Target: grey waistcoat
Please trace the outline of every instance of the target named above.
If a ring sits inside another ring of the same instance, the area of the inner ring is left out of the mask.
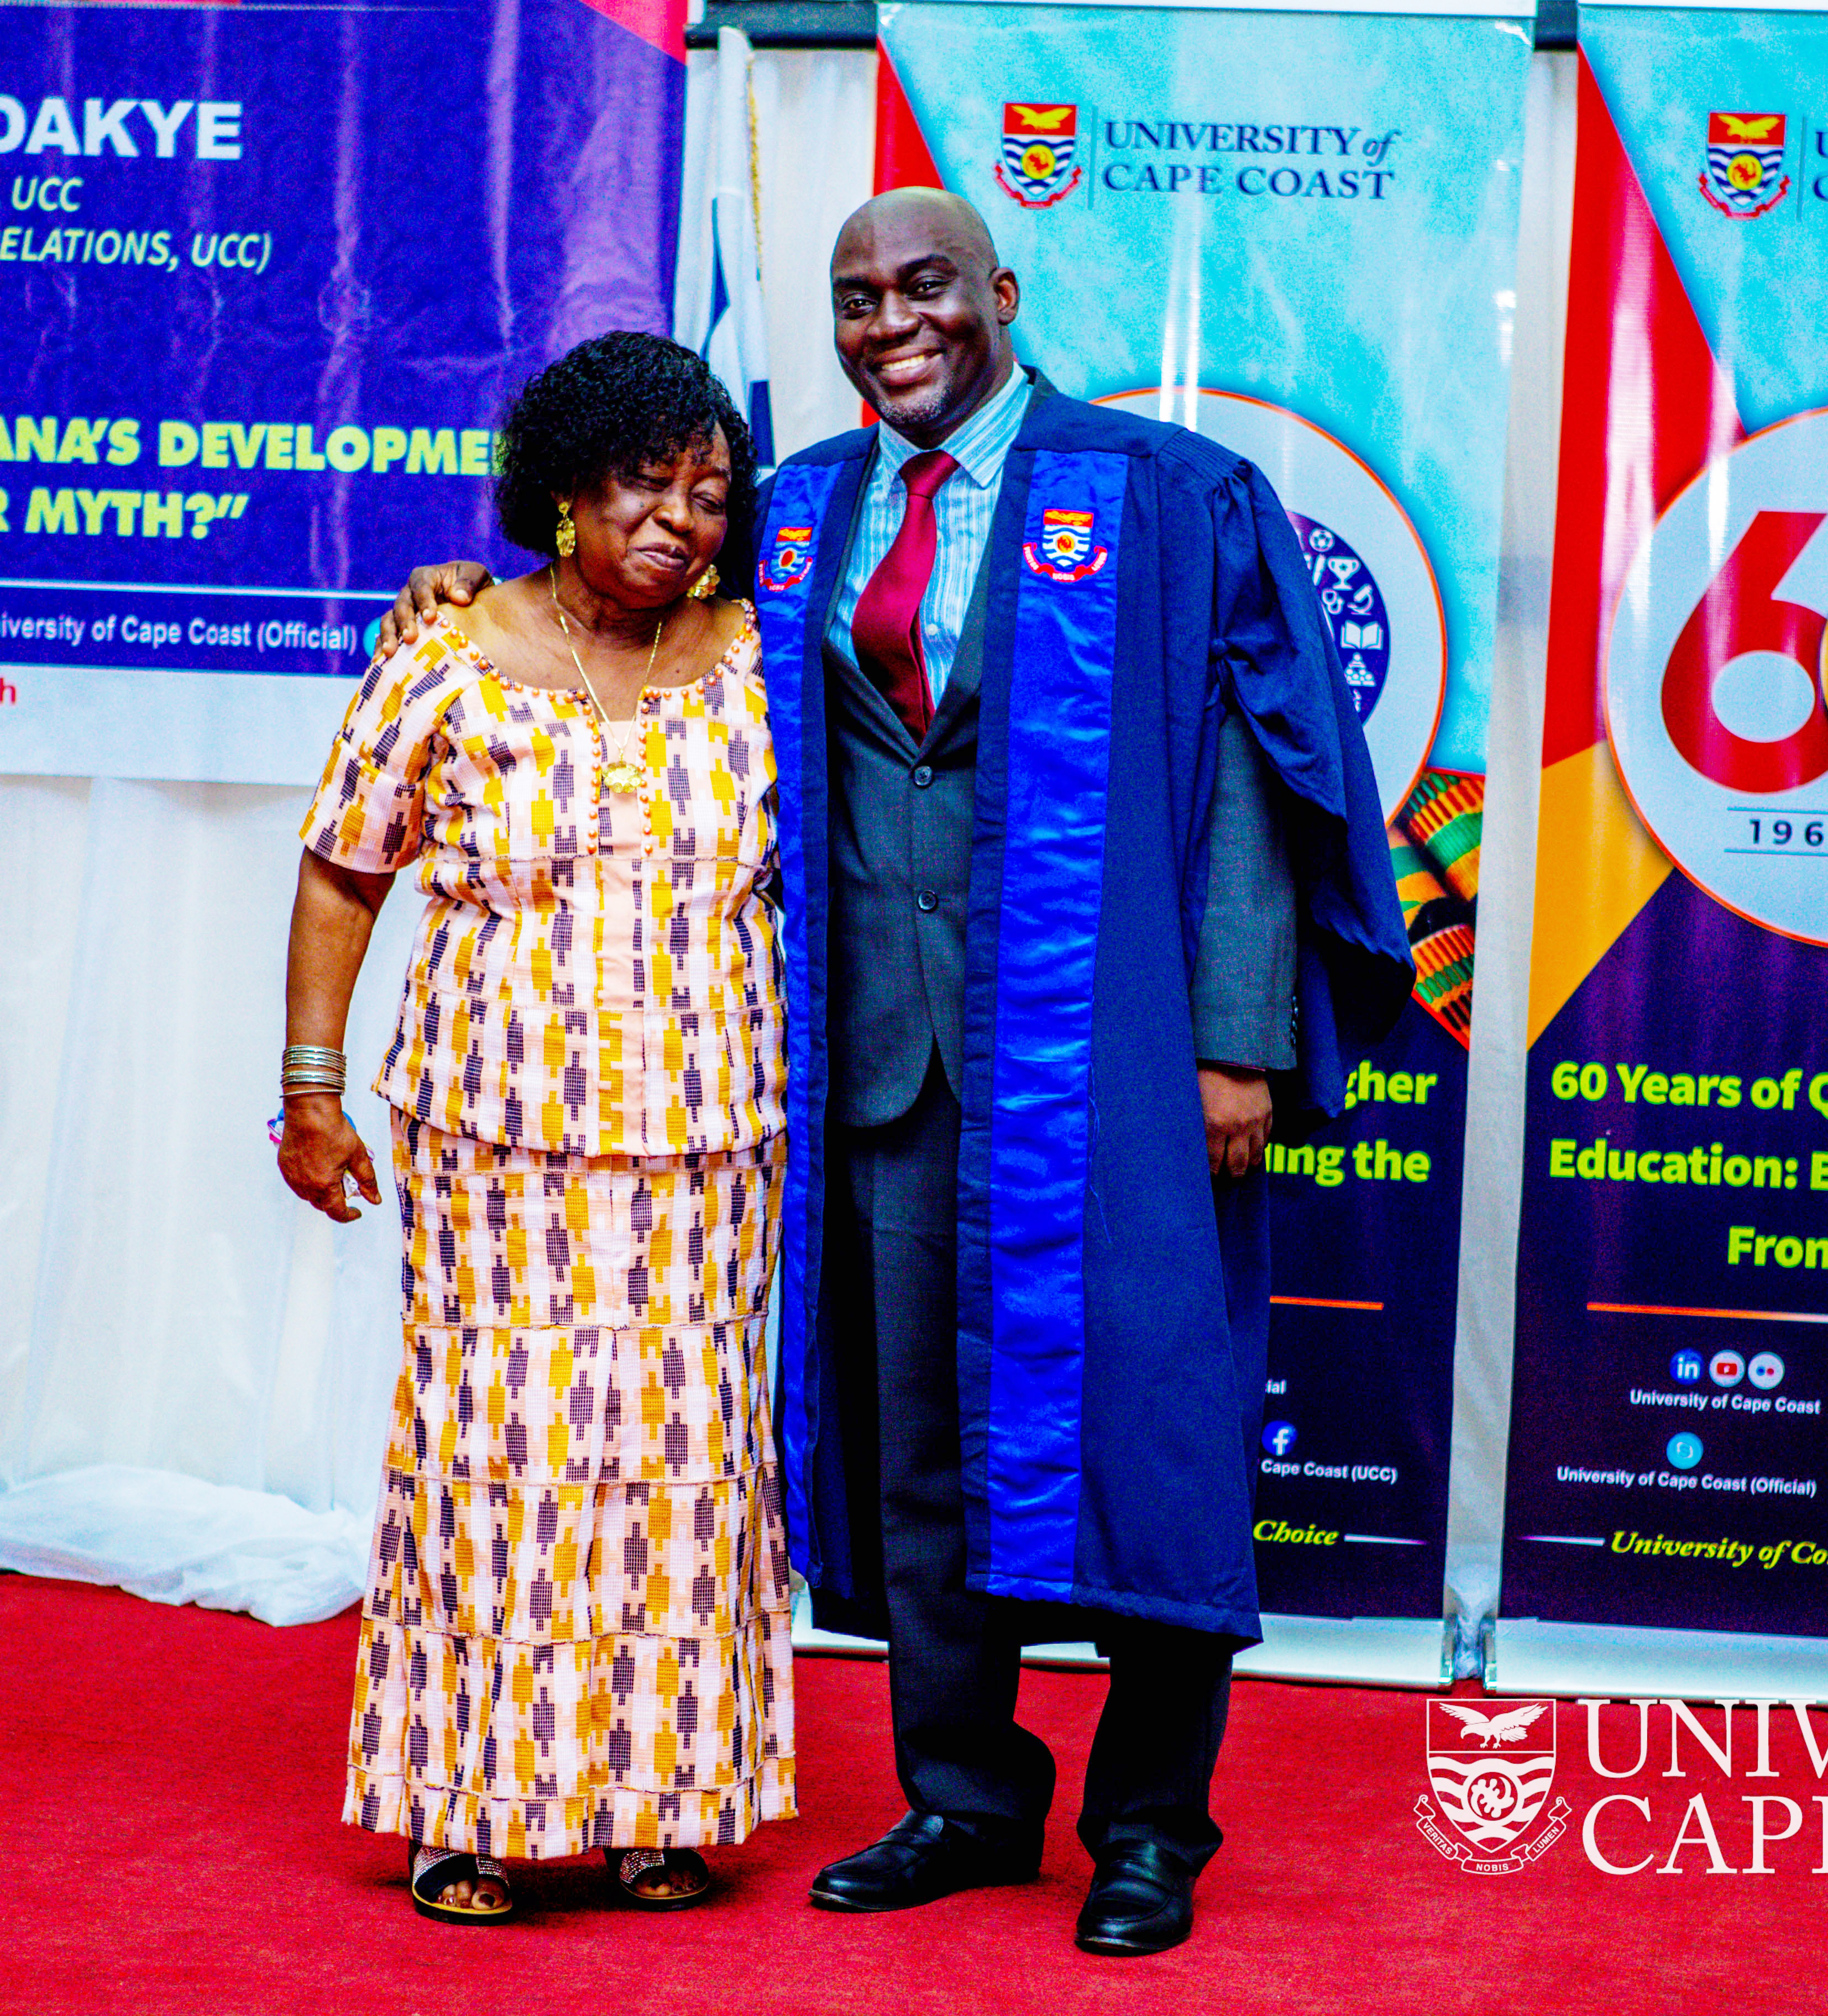
[[[979,703],[990,555],[986,549],[948,681],[928,733],[919,746],[872,681],[825,643],[831,796],[830,1053],[831,1118],[851,1127],[881,1125],[906,1112],[917,1097],[936,1048],[954,1097],[961,1095],[965,911],[970,869]]]

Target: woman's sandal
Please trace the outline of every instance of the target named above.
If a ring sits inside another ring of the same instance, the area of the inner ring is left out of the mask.
[[[676,1910],[701,1903],[712,1887],[712,1880],[705,1860],[694,1850],[682,1849],[617,1851],[606,1848],[604,1854],[622,1896],[633,1906],[646,1910]],[[691,1886],[683,1890],[677,1887],[683,1880]]]
[[[491,1856],[409,1843],[409,1877],[414,1909],[420,1916],[445,1924],[463,1925],[498,1924],[514,1916],[514,1905],[504,1868]],[[499,1906],[485,1906],[472,1903],[452,1904],[441,1901],[441,1893],[458,1882],[468,1881],[474,1886],[486,1877],[499,1886],[507,1900]]]

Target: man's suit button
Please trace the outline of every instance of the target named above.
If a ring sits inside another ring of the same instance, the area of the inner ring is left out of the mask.
[[[913,782],[917,787],[923,789],[929,786],[933,779],[934,772],[931,765],[922,764],[915,768],[912,774]]]
[[[936,910],[938,905],[939,899],[936,893],[929,889],[921,889],[916,895],[917,909],[925,913],[929,913]]]

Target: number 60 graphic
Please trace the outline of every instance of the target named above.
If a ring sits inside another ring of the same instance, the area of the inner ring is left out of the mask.
[[[1628,797],[1653,840],[1692,882],[1749,922],[1807,942],[1828,945],[1828,855],[1819,837],[1828,827],[1828,696],[1824,693],[1824,653],[1828,646],[1828,409],[1794,415],[1750,436],[1710,463],[1670,502],[1631,564],[1613,610],[1603,675],[1606,731]]]
[[[1736,792],[1767,794],[1796,789],[1828,772],[1828,715],[1821,687],[1823,643],[1828,619],[1815,609],[1776,597],[1778,585],[1822,524],[1828,512],[1759,511],[1687,620],[1668,659],[1662,689],[1663,719],[1677,751],[1702,775]],[[1802,670],[1813,689],[1808,716],[1797,729],[1777,740],[1754,741],[1736,734],[1719,718],[1714,697],[1715,682],[1731,661],[1751,652],[1767,652],[1789,659]]]

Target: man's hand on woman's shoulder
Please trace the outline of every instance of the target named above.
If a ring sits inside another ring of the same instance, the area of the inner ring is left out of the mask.
[[[375,654],[376,659],[384,658],[401,644],[416,642],[420,620],[428,624],[434,619],[441,601],[465,607],[493,580],[488,569],[478,562],[461,560],[414,568],[393,605],[381,621]]]

